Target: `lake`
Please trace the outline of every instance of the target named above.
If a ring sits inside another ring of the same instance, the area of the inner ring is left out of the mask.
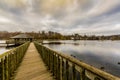
[[[4,54],[2,53],[9,51],[9,49],[5,49],[7,48],[5,46],[7,45],[3,43],[5,43],[5,40],[0,40],[0,54]]]
[[[63,44],[43,44],[46,46],[50,48],[63,53],[63,54],[67,54],[75,56],[75,58],[76,58],[88,64],[100,69],[103,68],[105,69],[101,69],[116,76],[120,77],[120,64],[117,63],[120,62],[120,41],[76,41],[70,40],[66,40],[64,41],[58,41],[62,43]],[[56,41],[44,41],[44,43],[53,42],[58,42]]]

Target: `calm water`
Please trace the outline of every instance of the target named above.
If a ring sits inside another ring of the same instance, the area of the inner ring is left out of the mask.
[[[62,52],[62,53],[76,56],[77,59],[82,60],[82,61],[100,69],[102,67],[104,67],[104,71],[108,72],[112,74],[120,77],[120,65],[117,63],[120,62],[120,41],[59,41],[63,43],[64,44],[45,44],[45,46],[49,47],[57,51]],[[50,41],[44,41],[46,43]]]
[[[0,40],[0,54],[4,54],[3,53],[8,51],[10,49],[6,49],[6,46],[5,48],[6,44],[2,44],[5,43],[5,40]]]

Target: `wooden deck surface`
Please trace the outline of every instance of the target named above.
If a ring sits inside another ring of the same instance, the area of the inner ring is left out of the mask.
[[[41,58],[35,47],[33,43],[31,43],[26,53],[22,62],[20,66],[16,72],[16,74],[14,78],[14,80],[54,80],[52,74],[48,71]]]

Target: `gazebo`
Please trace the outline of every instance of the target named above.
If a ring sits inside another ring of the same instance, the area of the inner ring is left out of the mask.
[[[25,34],[21,34],[11,37],[11,39],[14,39],[15,45],[18,44],[22,44],[27,41],[33,42],[31,41],[33,41],[33,37],[29,35]]]

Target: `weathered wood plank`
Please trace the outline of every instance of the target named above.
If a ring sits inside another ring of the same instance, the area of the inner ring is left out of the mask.
[[[14,80],[54,80],[51,73],[48,71],[41,58],[41,57],[37,51],[33,43],[31,43],[26,53],[22,62],[20,66],[16,72],[16,74],[14,78]]]

